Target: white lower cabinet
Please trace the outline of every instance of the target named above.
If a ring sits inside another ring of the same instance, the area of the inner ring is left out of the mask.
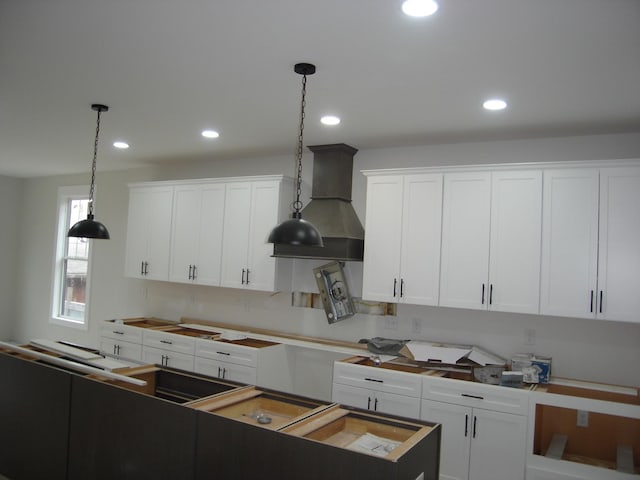
[[[152,363],[188,371],[194,371],[194,356],[169,350],[147,346],[143,346],[142,351],[142,360],[148,363]]]
[[[420,411],[420,402],[418,398],[411,397],[346,385],[334,383],[332,393],[332,401],[338,403],[349,405],[357,408],[366,409],[372,411],[411,418],[418,418]]]
[[[102,337],[101,339],[100,346],[101,351],[114,356],[126,359],[135,360],[142,360],[142,345],[138,343],[134,343]]]
[[[344,361],[338,361],[334,362],[332,401],[368,410],[391,414],[409,418],[419,418],[420,406],[421,379],[419,375],[377,367],[360,365],[356,362],[362,357],[355,357]]]
[[[195,372],[214,377],[234,381],[251,385],[256,385],[257,381],[257,372],[256,368],[242,365],[199,357],[195,357]]]
[[[524,479],[527,419],[523,416],[428,400],[422,400],[421,419],[442,423],[442,434],[440,476],[440,480],[513,480]]]
[[[278,372],[284,370],[286,358],[284,346],[273,342],[254,339],[239,339],[235,341],[220,341],[208,339],[198,338],[195,341],[195,371],[218,378],[230,380],[242,383],[276,389],[281,387]]]

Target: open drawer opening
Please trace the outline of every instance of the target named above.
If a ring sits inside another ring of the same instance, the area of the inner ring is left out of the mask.
[[[630,473],[640,474],[640,419],[542,404],[536,406],[536,419],[534,443],[534,454],[556,459],[580,463]]]
[[[279,393],[264,391],[254,387],[247,387],[242,390],[219,396],[212,399],[203,399],[189,404],[192,408],[270,429],[277,430],[327,408],[327,404],[317,401]]]
[[[396,460],[432,431],[432,427],[422,424],[412,423],[376,415],[372,415],[335,406],[324,412],[282,430],[284,432],[337,447],[351,450],[392,460]]]
[[[148,382],[145,386],[139,386],[116,380],[106,380],[107,383],[180,404],[230,391],[240,387],[234,382],[222,381],[187,373],[154,366],[145,366],[118,370],[118,373]]]

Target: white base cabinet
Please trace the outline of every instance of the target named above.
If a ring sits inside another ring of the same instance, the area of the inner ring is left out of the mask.
[[[137,343],[133,343],[120,340],[115,340],[104,337],[102,337],[100,343],[100,350],[115,357],[119,357],[124,359],[135,360],[137,361],[142,360],[142,345]]]
[[[359,408],[411,418],[419,418],[420,408],[421,376],[415,374],[351,363],[347,360],[334,362],[332,401],[349,405]]]
[[[257,372],[256,368],[237,364],[204,358],[195,356],[195,372],[222,379],[234,381],[250,385],[257,385]]]
[[[436,421],[442,424],[442,436],[440,474],[440,480],[513,480],[524,479],[526,448],[527,419],[523,416],[504,413],[427,400],[422,400],[421,419]]]
[[[194,371],[194,356],[169,350],[147,346],[143,346],[142,351],[142,360],[147,363],[157,364],[188,371]]]
[[[419,399],[402,395],[395,394],[334,383],[332,393],[332,401],[334,402],[372,411],[400,416],[410,418],[419,418],[420,410],[420,403]]]
[[[528,392],[517,389],[443,378],[423,377],[423,386],[420,419],[430,421],[435,421],[442,424],[442,439],[440,473],[440,480],[523,480],[525,475],[528,419]]]

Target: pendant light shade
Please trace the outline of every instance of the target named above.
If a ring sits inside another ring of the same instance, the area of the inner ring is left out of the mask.
[[[69,230],[67,236],[70,237],[90,238],[101,239],[109,239],[110,237],[108,230],[102,223],[95,221],[93,215],[89,214],[85,220],[77,221]]]
[[[309,222],[301,218],[300,212],[294,212],[291,219],[286,220],[272,230],[268,240],[269,243],[290,245],[297,246],[323,246],[322,238],[318,230]]]
[[[302,94],[300,114],[300,123],[297,150],[296,200],[293,204],[294,209],[291,218],[281,223],[272,230],[267,241],[271,243],[283,245],[323,247],[322,236],[315,226],[302,218],[301,210],[303,205],[300,199],[301,192],[303,137],[304,128],[305,108],[306,87],[307,75],[311,75],[315,73],[316,68],[313,64],[305,63],[299,63],[294,66],[294,72],[303,76],[302,81]]]
[[[94,220],[93,208],[94,200],[95,178],[97,153],[99,136],[100,122],[100,117],[101,113],[108,110],[107,106],[99,104],[92,104],[91,108],[97,112],[97,118],[96,131],[94,145],[94,152],[92,166],[92,173],[89,197],[87,219],[79,221],[70,228],[67,235],[69,237],[91,238],[98,239],[109,239],[110,237],[108,230],[102,223]]]

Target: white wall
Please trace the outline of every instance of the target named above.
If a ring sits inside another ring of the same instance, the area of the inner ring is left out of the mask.
[[[531,351],[552,356],[554,373],[560,376],[640,386],[640,371],[628,367],[640,364],[640,324],[631,324],[429,307],[398,306],[397,329],[384,328],[388,325],[384,317],[360,315],[333,325],[327,323],[323,311],[290,307],[290,292],[281,292],[274,294],[126,279],[122,276],[126,227],[127,183],[133,181],[280,173],[294,174],[293,159],[288,157],[271,157],[241,161],[203,161],[186,165],[178,163],[128,172],[99,173],[96,217],[110,228],[112,241],[95,241],[90,315],[91,327],[85,332],[48,324],[55,215],[55,201],[58,185],[86,183],[84,176],[43,178],[26,181],[22,216],[32,219],[23,226],[19,289],[13,335],[20,340],[41,336],[67,339],[95,346],[99,343],[98,321],[107,318],[152,315],[172,319],[187,316],[351,341],[378,336],[397,338],[417,338],[456,343],[473,343],[505,357],[517,352]],[[364,220],[365,178],[358,172],[364,169],[467,164],[631,158],[640,158],[640,133],[616,135],[468,143],[360,151],[355,157],[353,198],[356,211]],[[318,263],[296,259],[296,285],[311,282],[305,275]],[[359,264],[347,266],[357,296],[360,288]],[[311,183],[311,155],[305,155],[305,182]],[[525,345],[525,330],[535,332],[535,345]]]
[[[9,177],[0,176],[0,223],[1,227],[0,232],[0,305],[2,309],[0,313],[0,338],[12,338],[12,328],[15,320],[16,306],[15,298],[17,291],[17,284],[15,276],[18,270],[20,213],[20,201],[23,184],[22,180]]]

